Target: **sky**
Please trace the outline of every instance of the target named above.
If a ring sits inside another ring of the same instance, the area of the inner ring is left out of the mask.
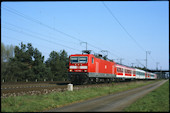
[[[31,43],[33,47],[38,49],[42,54],[45,58],[46,61],[49,57],[49,54],[53,51],[59,52],[64,49],[68,54],[68,56],[72,54],[81,54],[81,51],[86,49],[86,42],[87,44],[87,49],[92,51],[92,53],[97,53],[107,55],[109,59],[112,59],[116,62],[122,62],[122,64],[130,66],[137,66],[142,67],[146,66],[146,54],[147,56],[147,68],[152,69],[157,69],[155,68],[169,70],[169,1],[104,1],[106,2],[98,1],[69,1],[33,2],[14,2],[1,2],[1,42],[7,45],[12,45],[20,47],[19,43],[23,42],[24,44]],[[108,52],[101,52],[106,51]]]

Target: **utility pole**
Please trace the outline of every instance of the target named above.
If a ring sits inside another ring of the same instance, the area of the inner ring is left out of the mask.
[[[160,66],[160,72],[161,78],[163,78],[162,73],[162,66]]]
[[[125,60],[122,58],[120,58],[120,64],[122,64],[122,60]]]
[[[87,51],[87,42],[81,42],[80,45],[83,43],[85,43],[86,45],[86,49]]]
[[[158,70],[158,66],[159,62],[156,62],[156,70]]]
[[[134,63],[130,63],[132,64],[132,68]]]
[[[147,69],[147,53],[150,54],[151,52],[150,51],[146,51],[146,71]]]

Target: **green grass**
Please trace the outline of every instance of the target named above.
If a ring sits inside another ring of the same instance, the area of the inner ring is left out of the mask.
[[[136,111],[141,112],[169,112],[169,81],[166,82],[166,83],[161,86],[157,89],[151,92],[142,98],[138,100],[134,103],[132,104],[128,107],[123,110],[126,112],[138,112]]]
[[[54,92],[49,94],[43,95],[32,95],[34,96],[28,95],[20,96],[4,98],[1,98],[1,112],[38,112],[43,111],[54,108],[69,104],[93,98],[110,94],[123,91],[134,88],[149,84],[155,82],[155,81],[147,81],[138,83],[132,82],[127,84],[123,84],[115,85],[114,83],[110,86],[96,87],[86,88],[79,90],[72,91],[58,92]]]

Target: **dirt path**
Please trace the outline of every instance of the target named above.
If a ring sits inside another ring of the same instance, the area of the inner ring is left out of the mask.
[[[119,93],[113,94],[106,96],[101,97],[93,99],[78,103],[66,106],[60,108],[56,108],[45,112],[47,112],[81,112],[89,112],[112,111],[122,111],[123,109],[124,108],[128,106],[138,99],[142,97],[146,94],[152,91],[157,88],[161,85],[163,84],[168,80],[162,80],[155,83],[149,85],[134,89],[126,91]]]

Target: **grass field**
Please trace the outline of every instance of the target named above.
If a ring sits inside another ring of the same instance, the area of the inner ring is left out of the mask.
[[[106,95],[109,94],[123,91],[134,88],[142,86],[155,82],[156,81],[143,81],[145,82],[141,82],[135,83],[136,82],[131,82],[127,84],[123,84],[115,85],[114,83],[110,86],[96,87],[80,89],[80,90],[69,91],[59,92],[54,92],[49,94],[43,95],[34,95],[32,96],[28,95],[12,97],[5,98],[1,98],[1,112],[39,112],[54,108],[58,107],[72,103],[78,102],[92,98],[93,98]]]
[[[166,82],[166,83],[161,86],[157,89],[151,92],[142,98],[138,100],[134,103],[129,106],[129,107],[124,109],[125,112],[169,112],[169,81]]]

